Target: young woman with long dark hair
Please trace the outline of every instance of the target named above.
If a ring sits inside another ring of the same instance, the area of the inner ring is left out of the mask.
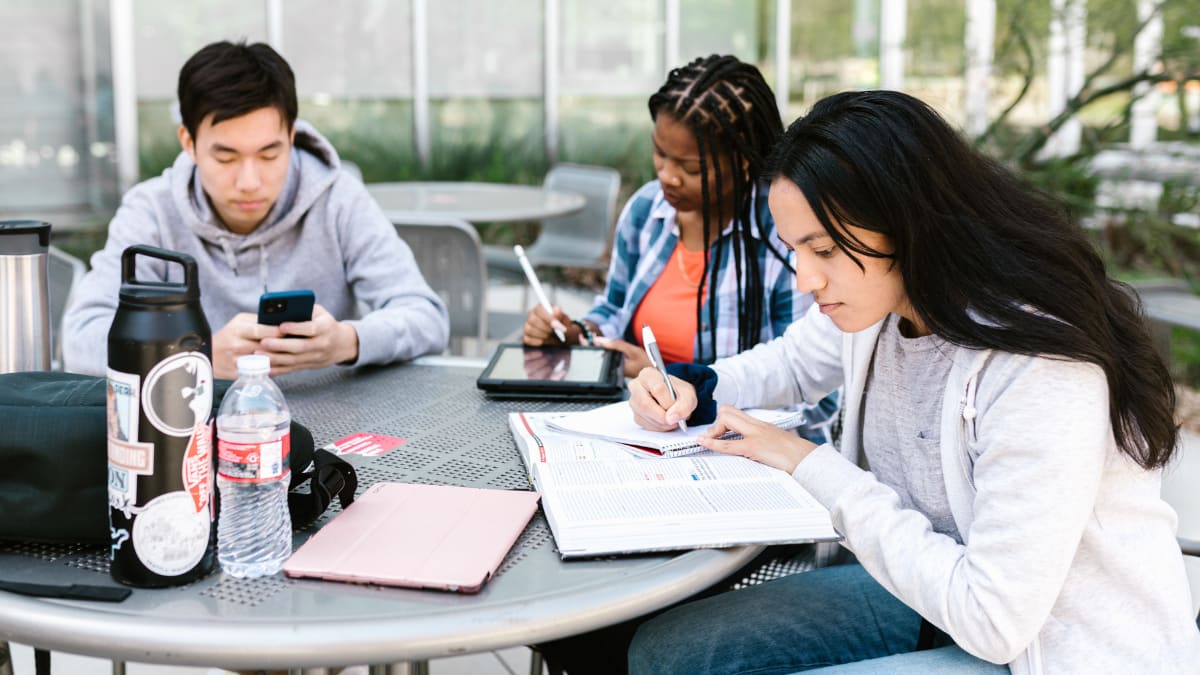
[[[1176,515],[1159,497],[1161,472],[1177,446],[1173,387],[1130,290],[1107,277],[1102,261],[1064,207],[971,147],[928,106],[901,92],[842,93],[823,100],[791,126],[769,160],[770,206],[780,238],[793,251],[798,289],[813,293],[816,305],[778,340],[715,363],[696,377],[713,398],[699,402],[692,382],[676,381],[679,400],[673,406],[660,377],[641,376],[631,385],[631,401],[643,426],[667,430],[679,418],[717,414],[708,448],[745,456],[788,472],[827,507],[855,560],[683,605],[641,626],[629,654],[632,672],[787,672],[845,664],[835,672],[1144,672],[1195,672],[1200,662],[1200,641],[1175,533]],[[842,385],[845,414],[839,446],[819,445],[750,419],[737,408],[784,405],[817,398]],[[742,440],[717,440],[728,429],[742,434]]]

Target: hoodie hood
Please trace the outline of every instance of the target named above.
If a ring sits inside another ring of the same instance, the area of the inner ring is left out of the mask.
[[[340,159],[331,143],[310,124],[298,119],[295,124],[295,136],[284,186],[263,222],[251,233],[243,235],[232,232],[218,219],[201,185],[196,165],[186,152],[181,152],[166,174],[170,182],[170,195],[178,210],[189,221],[188,225],[203,242],[221,249],[229,266],[237,273],[239,255],[256,248],[260,263],[258,267],[264,289],[268,286],[268,246],[298,224],[320,196],[327,191],[340,174]]]

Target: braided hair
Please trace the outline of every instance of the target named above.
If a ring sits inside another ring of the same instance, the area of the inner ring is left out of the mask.
[[[744,351],[759,343],[764,309],[763,279],[751,230],[754,186],[763,175],[766,157],[783,130],[780,114],[772,92],[756,66],[739,61],[736,57],[715,55],[696,59],[684,66],[672,69],[662,87],[650,97],[648,105],[652,121],[664,112],[691,130],[698,145],[702,193],[704,268],[701,284],[706,277],[709,283],[709,297],[713,299],[717,290],[717,276],[713,271],[721,265],[721,247],[716,248],[715,256],[710,261],[711,234],[722,230],[725,224],[711,222],[715,215],[733,211],[732,250],[738,294],[738,352]],[[698,355],[701,363],[716,359],[716,302],[710,302],[708,324],[713,352],[712,356]],[[758,239],[791,271],[790,265],[769,239],[763,223],[758,222]],[[703,326],[703,294],[697,293],[696,304],[697,326]],[[732,204],[723,204],[725,180],[732,180]],[[730,158],[731,176],[723,176],[719,159],[723,156]],[[710,171],[717,189],[709,189]]]

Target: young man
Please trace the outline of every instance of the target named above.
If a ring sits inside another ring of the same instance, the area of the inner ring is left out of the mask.
[[[216,378],[236,377],[236,356],[258,352],[270,355],[273,373],[343,364],[380,364],[442,351],[449,333],[446,309],[421,276],[412,254],[362,184],[341,170],[337,152],[314,128],[299,120],[293,73],[285,60],[268,45],[219,42],[206,46],[190,58],[179,73],[178,96],[182,121],[178,133],[183,152],[163,174],[131,188],[110,224],[106,246],[91,258],[91,271],[79,286],[62,324],[65,369],[103,375],[107,365],[107,335],[117,306],[122,252],[132,244],[148,244],[192,255],[198,263],[202,307],[213,331],[213,365]],[[314,290],[317,304],[310,321],[272,326],[257,324],[257,302],[263,291]],[[138,258],[138,280],[168,280],[169,264],[154,259]],[[366,307],[365,317],[354,319],[358,304]]]

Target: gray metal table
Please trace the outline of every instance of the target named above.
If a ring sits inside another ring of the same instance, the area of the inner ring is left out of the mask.
[[[366,184],[366,188],[392,222],[411,222],[434,216],[460,218],[473,223],[536,220],[569,214],[582,210],[586,203],[585,197],[580,193],[547,190],[537,186],[476,182],[392,182]]]
[[[681,600],[726,577],[748,562],[762,547],[561,562],[542,514],[537,514],[492,579],[477,596],[286,579],[282,574],[256,580],[240,580],[217,573],[187,586],[158,590],[136,590],[125,602],[113,604],[31,598],[0,592],[0,638],[50,649],[123,661],[237,668],[315,667],[354,663],[387,664],[465,654],[549,640],[627,619]],[[473,386],[480,362],[436,357],[416,365],[306,373],[281,379],[295,418],[311,429],[318,446],[360,430],[407,438],[402,447],[359,467],[362,486],[383,480],[528,490],[527,478],[506,424],[507,412],[582,408],[582,403],[490,402]],[[0,577],[22,582],[109,584],[107,550],[94,547],[0,543]],[[296,533],[297,546],[316,528]],[[318,525],[337,513],[336,503]]]

